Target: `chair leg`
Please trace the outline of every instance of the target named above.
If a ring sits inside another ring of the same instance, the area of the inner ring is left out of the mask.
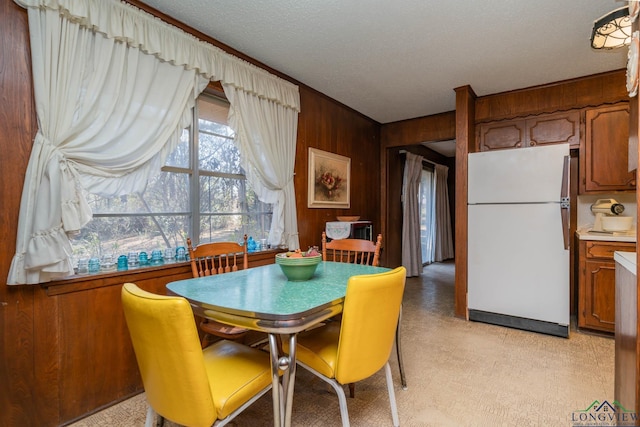
[[[407,390],[407,386],[402,354],[401,345],[401,333],[400,333],[402,314],[402,306],[400,310],[397,328],[396,331],[396,350],[399,367],[399,370],[402,387],[403,390]]]
[[[396,402],[393,382],[390,365],[388,361],[385,365],[385,371],[390,404],[391,408],[393,423],[394,426],[397,427],[399,426],[399,419]]]
[[[272,389],[272,384],[262,390],[225,418],[221,420],[214,421],[213,427],[223,427],[234,420],[238,415],[260,398],[270,390]]]
[[[156,420],[156,413],[154,409],[149,405],[147,403],[147,410],[145,422],[145,427],[156,427],[155,418]],[[158,416],[159,420],[158,421],[162,420],[162,422],[165,421],[163,417]]]
[[[350,396],[350,398],[354,398],[355,396],[355,384],[353,383],[349,383],[351,384],[348,384]]]
[[[310,367],[304,364],[299,361],[296,361],[299,365],[330,385],[336,392],[338,396],[340,409],[341,412],[342,424],[343,427],[350,427],[349,419],[346,396],[343,387],[336,381],[323,375]],[[395,397],[394,400],[395,403]]]
[[[202,337],[201,344],[202,349],[204,349],[210,344],[209,339],[209,334],[205,333],[204,333]]]

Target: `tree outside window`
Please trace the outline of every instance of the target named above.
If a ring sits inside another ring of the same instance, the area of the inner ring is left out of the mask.
[[[272,206],[259,201],[247,182],[240,160],[240,154],[234,143],[234,131],[227,126],[228,101],[208,95],[201,95],[194,110],[194,125],[183,131],[180,143],[169,156],[161,172],[150,180],[144,192],[113,198],[105,198],[95,195],[86,195],[93,212],[93,218],[72,241],[75,257],[99,257],[106,253],[116,256],[134,251],[138,252],[185,246],[187,237],[191,237],[195,244],[204,242],[227,241],[241,242],[244,234],[260,239],[268,237],[272,216]]]

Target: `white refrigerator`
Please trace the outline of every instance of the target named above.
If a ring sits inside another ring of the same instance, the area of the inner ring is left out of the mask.
[[[548,146],[501,150],[468,154],[468,311],[470,320],[478,321],[559,336],[568,337],[570,320],[568,227],[569,213],[569,143]]]

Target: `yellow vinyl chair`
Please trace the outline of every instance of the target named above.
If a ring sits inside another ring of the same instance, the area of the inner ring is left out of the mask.
[[[297,363],[331,385],[338,395],[343,427],[349,426],[349,421],[346,397],[342,385],[354,383],[370,377],[384,367],[394,427],[399,425],[399,420],[389,360],[392,350],[406,278],[406,269],[401,266],[389,272],[369,275],[352,276],[348,281],[341,322],[330,322],[327,326],[310,330],[300,335],[297,342]]]
[[[326,232],[323,231],[321,237],[323,261],[342,262],[348,262],[367,265],[378,266],[382,240],[382,235],[378,234],[375,244],[371,241],[363,239],[339,239],[327,241]],[[402,307],[401,309],[396,332],[396,351],[402,388],[406,391],[407,385],[402,354],[401,333]],[[351,398],[355,397],[355,386],[351,383],[349,386]]]
[[[225,425],[256,400],[271,389],[272,383],[269,354],[232,341],[222,340],[202,349],[190,305],[186,299],[179,297],[158,295],[144,291],[132,283],[125,283],[122,289],[121,297],[125,316],[142,379],[148,404],[146,426],[152,426],[156,414],[180,425],[198,427]]]

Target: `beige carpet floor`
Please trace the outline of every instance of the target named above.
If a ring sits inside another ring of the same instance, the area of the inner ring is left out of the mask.
[[[404,300],[402,331],[404,356],[408,380],[408,391],[401,390],[395,356],[391,361],[401,426],[571,426],[573,413],[585,409],[595,400],[614,402],[614,340],[572,330],[569,339],[555,337],[480,323],[470,322],[454,317],[453,263],[437,263],[426,267],[421,278],[411,278],[407,282]],[[292,424],[296,426],[341,426],[337,396],[324,383],[299,368],[296,380]],[[392,425],[383,370],[373,377],[357,384],[355,399],[348,399],[351,425],[364,427]],[[74,423],[72,427],[117,426],[143,426],[146,412],[145,398],[142,394]],[[272,426],[271,394],[269,392],[232,422],[232,426]]]

